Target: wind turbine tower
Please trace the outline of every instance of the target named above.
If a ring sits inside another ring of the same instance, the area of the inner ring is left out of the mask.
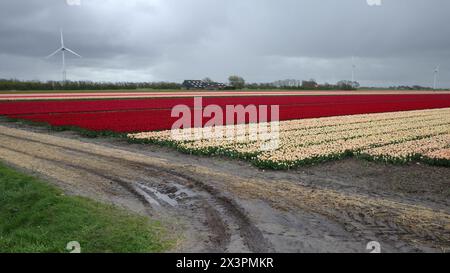
[[[433,90],[436,90],[437,88],[437,83],[439,74],[440,66],[439,64],[435,69],[434,71],[434,75]]]
[[[353,55],[352,57],[352,77],[351,81],[352,79],[352,85],[355,81],[355,71],[356,67]]]
[[[66,47],[65,48],[64,39],[62,28],[60,32],[61,36],[61,44],[60,48],[45,58],[49,58],[52,57],[58,53],[61,52],[62,54],[62,81],[64,84],[67,80],[66,63],[65,56],[66,58],[65,53],[68,52],[80,58],[81,58],[81,56],[72,50]]]

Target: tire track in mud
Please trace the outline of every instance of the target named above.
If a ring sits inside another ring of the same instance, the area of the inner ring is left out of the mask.
[[[29,156],[39,160],[48,162],[54,165],[60,166],[91,174],[116,183],[121,186],[124,190],[128,191],[151,211],[156,208],[146,199],[146,197],[143,192],[137,190],[135,186],[131,183],[122,179],[108,175],[106,175],[99,171],[73,164],[66,163],[56,160],[54,160],[39,156],[1,145],[0,148],[20,154]],[[217,251],[226,251],[226,245],[229,241],[229,237],[230,237],[228,229],[223,222],[222,218],[217,210],[211,206],[210,202],[202,201],[204,213],[206,215],[204,224],[208,227],[211,232],[210,239],[213,244],[210,248]],[[152,216],[151,212],[148,213]]]
[[[230,198],[220,193],[220,191],[200,181],[186,176],[172,170],[164,170],[147,165],[113,157],[109,157],[76,149],[16,136],[13,137],[6,134],[0,133],[1,137],[13,138],[17,141],[30,142],[41,146],[48,146],[58,150],[69,151],[90,157],[87,163],[91,160],[100,160],[104,162],[110,162],[125,168],[136,170],[144,170],[143,173],[152,177],[157,177],[163,181],[171,181],[170,183],[186,184],[186,182],[194,186],[193,190],[206,192],[202,198],[201,202],[205,217],[205,223],[212,232],[210,239],[213,244],[212,250],[217,251],[226,251],[232,234],[238,232],[248,250],[252,252],[265,252],[272,251],[271,247],[262,234],[251,222],[242,208]],[[40,160],[46,161],[52,164],[66,167],[95,175],[104,179],[114,182],[135,196],[142,202],[149,205],[148,201],[141,191],[137,190],[137,186],[133,179],[143,179],[140,174],[136,177],[122,177],[117,173],[114,175],[105,174],[105,169],[89,167],[85,165],[69,163],[64,160],[51,159],[51,156],[38,156],[39,152],[35,153],[27,152],[23,150],[13,148],[0,144],[0,148],[33,157]]]
[[[287,210],[298,209],[318,213],[343,224],[346,230],[359,237],[373,239],[382,238],[388,242],[392,241],[399,245],[408,243],[414,251],[420,251],[420,245],[440,250],[450,249],[450,215],[444,211],[434,210],[418,205],[407,204],[382,198],[372,198],[362,195],[355,195],[319,188],[306,188],[286,183],[278,187],[270,183],[260,181],[259,187],[252,183],[235,184],[233,190],[249,197],[265,199],[274,206]]]

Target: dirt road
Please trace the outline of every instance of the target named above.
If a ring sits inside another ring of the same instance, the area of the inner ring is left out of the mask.
[[[8,164],[45,178],[63,188],[67,193],[85,196],[118,205],[163,221],[174,233],[180,235],[180,243],[175,251],[208,252],[366,252],[367,243],[374,240],[381,243],[383,252],[441,252],[450,250],[450,169],[418,165],[394,166],[371,163],[351,159],[287,172],[261,171],[242,162],[183,155],[167,149],[148,145],[132,145],[119,140],[103,139],[83,139],[72,133],[55,133],[22,125],[6,124],[0,126],[0,160]]]

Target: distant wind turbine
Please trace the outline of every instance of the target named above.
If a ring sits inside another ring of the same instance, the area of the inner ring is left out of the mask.
[[[352,55],[352,83],[355,82],[355,72],[356,66],[354,61],[354,57]]]
[[[434,75],[433,90],[436,90],[437,88],[437,83],[439,74],[440,66],[439,64],[435,69],[434,71]]]
[[[47,58],[53,57],[55,55],[60,52],[62,53],[62,79],[63,83],[67,81],[66,77],[67,75],[66,70],[65,53],[66,51],[76,56],[81,58],[81,56],[72,50],[64,46],[64,40],[62,28],[60,32],[61,34],[61,47],[58,49],[53,53],[46,57]]]

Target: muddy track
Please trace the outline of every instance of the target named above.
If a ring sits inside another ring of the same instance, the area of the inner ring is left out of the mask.
[[[157,177],[161,180],[166,181],[170,181],[169,185],[179,185],[186,186],[187,182],[191,191],[195,192],[196,196],[201,196],[201,200],[196,200],[197,206],[202,208],[204,216],[203,224],[210,230],[208,251],[227,251],[232,236],[238,233],[248,251],[255,252],[268,252],[272,250],[260,231],[256,228],[248,218],[242,208],[232,200],[210,185],[207,185],[200,181],[179,173],[173,170],[160,168],[157,169],[151,165],[133,162],[129,160],[103,156],[98,154],[84,151],[77,149],[16,136],[12,137],[6,134],[0,133],[0,137],[14,139],[17,141],[32,143],[40,147],[37,149],[46,149],[48,153],[55,149],[59,150],[63,149],[85,157],[90,157],[96,160],[101,159],[131,170],[141,172],[140,176],[123,178],[117,172],[113,175],[109,174],[112,171],[94,167],[88,164],[73,164],[70,157],[57,159],[50,156],[42,156],[32,152],[32,149],[19,149],[0,144],[0,148],[9,151],[23,155],[29,156],[41,161],[54,165],[72,169],[97,176],[121,186],[125,190],[136,196],[146,206],[152,208],[152,203],[148,198],[157,199],[158,204],[167,202],[155,196],[154,192],[146,190],[138,181],[146,178],[143,177]],[[152,188],[156,188],[159,186],[158,192],[162,194],[168,190],[166,185],[156,185],[153,183]]]
[[[450,217],[448,206],[441,210],[445,194],[424,202],[416,197],[382,190],[384,186],[376,191],[359,186],[344,186],[352,180],[331,178],[332,185],[327,185],[313,180],[324,175],[304,174],[300,175],[290,172],[269,172],[265,173],[249,171],[244,167],[228,163],[232,170],[212,164],[194,161],[187,155],[175,154],[176,160],[164,153],[158,152],[156,158],[139,151],[147,146],[141,146],[135,151],[125,142],[112,147],[86,141],[0,126],[0,161],[37,174],[49,179],[68,192],[93,198],[119,205],[164,221],[170,226],[176,218],[174,226],[182,225],[176,230],[184,236],[183,242],[175,251],[232,252],[364,252],[366,243],[372,240],[381,241],[384,251],[395,252],[426,251],[446,251],[450,245]],[[444,178],[449,176],[447,170],[438,170]],[[445,188],[447,184],[439,182],[437,186]],[[310,182],[299,184],[299,179]]]
[[[218,189],[212,186],[207,184],[200,180],[169,168],[167,169],[160,167],[156,168],[147,164],[138,163],[130,160],[104,156],[94,153],[80,150],[75,148],[71,148],[60,145],[35,140],[16,136],[13,138],[31,142],[45,146],[49,146],[74,152],[86,154],[104,159],[119,164],[125,164],[132,168],[137,169],[145,170],[149,175],[154,176],[159,175],[169,181],[179,181],[177,182],[184,185],[187,180],[197,188],[207,192],[214,198],[213,202],[225,208],[227,213],[232,215],[238,223],[240,233],[249,249],[254,252],[266,252],[272,249],[264,238],[261,232],[253,225],[243,209],[233,200]],[[41,157],[28,153],[29,156],[33,156],[36,158],[49,161],[55,164],[63,164],[69,167],[89,172],[117,183],[146,202],[146,200],[141,192],[136,190],[136,186],[131,182],[122,180],[116,176],[106,175],[99,169],[88,168],[84,166],[70,164]],[[217,211],[210,207],[207,212],[213,220],[215,217],[217,221],[213,221],[215,226],[220,226],[222,230],[217,232],[223,236],[216,237],[225,237],[226,229],[224,225],[220,225],[220,221],[217,216]],[[226,241],[222,238],[214,240],[220,242]],[[11,150],[13,149],[0,145],[2,148]],[[8,135],[0,133],[0,136],[11,137]],[[27,154],[26,152],[14,150],[16,152]]]
[[[103,178],[118,184],[125,190],[132,194],[144,204],[144,206],[151,208],[155,205],[160,206],[162,202],[155,196],[151,197],[151,192],[146,191],[139,188],[134,181],[122,179],[116,176],[106,175],[99,169],[89,168],[82,166],[68,163],[43,157],[34,155],[34,154],[0,145],[0,148],[6,150],[15,152],[21,155],[27,155],[44,162],[54,165],[72,169]],[[205,216],[204,224],[210,231],[210,238],[211,244],[208,248],[220,251],[226,250],[226,245],[229,241],[230,234],[228,229],[223,222],[223,216],[220,216],[218,211],[210,200],[202,200],[198,206],[198,207],[202,209]],[[150,211],[148,215],[153,216],[153,215]]]

